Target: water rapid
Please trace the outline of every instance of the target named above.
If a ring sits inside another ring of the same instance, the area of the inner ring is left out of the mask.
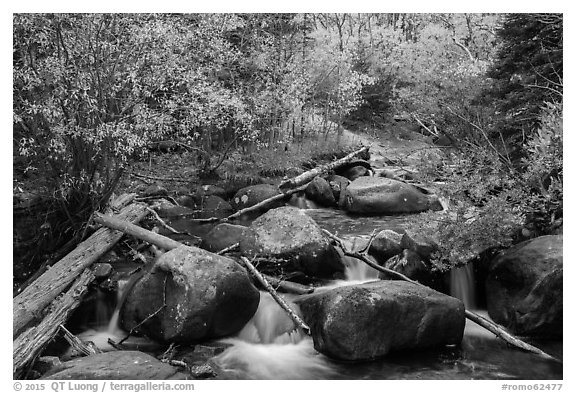
[[[312,339],[308,337],[299,329],[288,315],[267,292],[261,291],[259,306],[254,316],[234,338],[222,340],[222,342],[232,345],[213,360],[226,372],[228,378],[243,379],[316,379],[329,378],[333,371],[326,358],[314,350]],[[293,296],[282,294],[291,309],[300,314],[298,306],[292,302]]]

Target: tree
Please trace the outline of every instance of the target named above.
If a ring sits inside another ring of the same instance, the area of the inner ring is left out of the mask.
[[[508,14],[498,32],[501,43],[495,61],[488,71],[488,75],[492,80],[492,84],[486,92],[488,100],[492,102],[500,113],[493,127],[500,129],[518,157],[522,155],[522,146],[530,135],[538,128],[541,108],[545,102],[561,102],[563,90],[563,14]]]

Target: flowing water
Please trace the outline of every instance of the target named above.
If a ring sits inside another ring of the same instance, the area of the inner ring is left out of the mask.
[[[224,372],[217,378],[230,379],[562,379],[562,365],[509,347],[495,336],[467,319],[462,345],[442,348],[427,351],[392,354],[380,360],[357,363],[345,363],[332,360],[314,350],[312,339],[298,330],[289,316],[283,311],[267,292],[261,292],[261,300],[256,314],[236,336],[220,340],[231,346],[213,359]],[[374,217],[352,216],[340,210],[319,207],[301,195],[296,195],[290,201],[291,205],[301,208],[323,228],[339,236],[353,249],[361,248],[374,230],[414,230],[421,233],[423,229],[423,214]],[[475,286],[472,265],[453,270],[450,275],[450,295],[460,298],[469,309],[476,309]],[[332,282],[316,290],[326,290],[345,285],[352,285],[378,279],[378,272],[358,260],[345,257],[346,279]],[[109,323],[81,334],[81,338],[88,339],[109,350],[114,350],[107,342],[108,336],[117,341],[126,334],[117,327],[118,311],[114,311]],[[200,237],[213,227],[176,221],[170,224]],[[562,358],[562,342],[536,343],[540,348],[557,357]],[[283,295],[285,299],[298,314],[298,307],[293,303],[294,295]],[[145,351],[145,341],[136,347]],[[487,312],[477,311],[487,318]],[[239,224],[249,225],[250,221]]]
[[[261,300],[256,314],[236,336],[220,340],[231,346],[213,359],[224,372],[218,378],[229,379],[562,379],[562,365],[542,359],[535,355],[510,348],[492,334],[467,319],[464,337],[461,345],[420,352],[391,354],[383,359],[359,363],[345,363],[332,360],[314,350],[312,339],[297,329],[290,317],[283,311],[267,292],[260,292]],[[419,215],[372,217],[354,217],[335,209],[318,208],[299,197],[291,203],[298,204],[322,227],[340,236],[351,249],[361,249],[373,230],[390,229],[418,229]],[[111,311],[109,304],[104,311],[96,307],[96,319],[100,319],[101,325],[79,334],[80,338],[91,341],[104,351],[115,350],[108,342],[109,338],[117,342],[127,335],[118,326],[118,310]],[[450,294],[461,299],[470,310],[475,308],[475,286],[472,268],[468,265],[450,272]],[[332,282],[316,290],[326,290],[345,285],[352,285],[378,279],[378,272],[365,264],[353,258],[344,257],[346,279]],[[149,351],[157,350],[158,346],[142,338],[131,337],[125,344],[134,349]],[[562,358],[562,342],[536,343],[542,349],[558,357]],[[300,309],[292,302],[295,295],[281,294],[298,314]],[[123,292],[121,283],[118,297]],[[488,317],[486,312],[479,311],[483,316]]]
[[[345,363],[332,360],[316,352],[311,339],[298,332],[292,321],[267,292],[261,292],[261,300],[257,313],[236,338],[225,340],[232,346],[214,359],[226,372],[225,378],[252,379],[562,379],[562,365],[542,359],[535,355],[510,348],[494,335],[471,321],[466,321],[465,333],[461,345],[414,353],[392,354],[380,360],[358,363]],[[300,197],[291,201],[292,205],[307,209],[306,213],[317,221],[320,226],[340,236],[349,248],[356,249],[363,247],[362,239],[368,239],[373,230],[390,229],[418,229],[419,215],[372,217],[355,217],[338,210],[318,208]],[[472,266],[468,265],[451,272],[450,281],[451,295],[461,299],[468,309],[475,309],[475,285]],[[378,272],[360,261],[345,257],[346,279],[335,281],[317,290],[328,290],[339,286],[357,284],[378,279]],[[543,349],[557,356],[562,357],[562,342],[537,343]],[[281,295],[290,302],[294,295]],[[486,311],[478,311],[482,315],[488,319]],[[297,313],[298,308],[292,304]]]

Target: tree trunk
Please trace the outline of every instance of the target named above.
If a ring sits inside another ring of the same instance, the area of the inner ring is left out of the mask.
[[[77,308],[86,292],[90,283],[95,279],[92,269],[84,269],[82,274],[76,280],[67,292],[60,297],[54,300],[46,316],[38,325],[27,330],[18,336],[13,343],[13,379],[20,379],[27,367],[41,352],[51,340],[55,337],[59,330],[59,325],[64,324],[73,311]]]
[[[370,147],[366,146],[358,150],[349,154],[341,159],[334,161],[328,164],[322,165],[317,167],[298,176],[283,182],[278,186],[281,191],[288,189],[294,188],[309,182],[319,175],[336,169],[341,166],[351,161],[356,157],[363,153],[368,152],[369,148]]]
[[[122,232],[113,231],[107,228],[101,228],[85,241],[81,243],[70,253],[43,274],[33,283],[13,299],[13,338],[17,337],[28,325],[35,321],[42,319],[46,308],[60,294],[89,266],[112,248],[122,236]],[[141,204],[131,204],[122,210],[118,215],[118,219],[133,222],[138,222],[147,214],[146,207]]]
[[[94,219],[95,222],[114,230],[123,232],[136,238],[157,246],[164,249],[169,250],[182,246],[183,244],[179,242],[147,230],[124,220],[114,217],[97,214]]]

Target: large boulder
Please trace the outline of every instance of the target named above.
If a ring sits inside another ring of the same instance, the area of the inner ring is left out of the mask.
[[[279,194],[280,192],[277,187],[269,184],[260,184],[256,185],[250,186],[241,189],[237,192],[231,202],[232,206],[236,211],[250,207],[251,207],[267,199]],[[283,205],[283,201],[279,201],[273,204],[271,208],[278,207]]]
[[[333,206],[337,203],[329,183],[323,178],[317,175],[308,185],[305,190],[305,194],[307,198],[323,206]]]
[[[385,263],[390,258],[401,253],[403,249],[401,246],[401,240],[403,235],[392,230],[387,229],[379,232],[374,238],[369,248],[368,253],[374,257],[381,264]]]
[[[128,331],[136,327],[140,332],[153,339],[164,342],[192,343],[233,334],[241,329],[254,314],[259,302],[259,292],[252,284],[245,270],[231,259],[197,248],[183,246],[172,250],[160,256],[150,271],[142,276],[132,287],[125,300],[120,312],[121,326]]]
[[[421,256],[412,250],[404,249],[401,253],[387,260],[383,265],[384,267],[402,274],[407,277],[431,288],[441,291],[445,291],[444,279],[443,274],[438,271],[434,271],[431,264],[423,259]],[[389,273],[381,272],[379,276],[380,279],[391,280],[396,280],[400,279],[396,275]]]
[[[187,376],[176,368],[160,361],[148,354],[137,351],[115,351],[77,358],[63,363],[41,379],[62,380],[146,380],[187,379]]]
[[[352,213],[374,215],[389,214],[415,213],[430,210],[442,210],[442,207],[436,196],[430,195],[425,195],[416,188],[403,182],[391,179],[379,177],[369,177],[363,176],[351,182],[342,195],[339,202],[340,207]]]
[[[563,235],[551,235],[537,238],[523,242],[505,251],[490,263],[486,283],[487,306],[490,317],[496,322],[503,325],[518,335],[546,338],[557,338],[562,337],[563,307]]]
[[[335,171],[336,175],[340,175],[352,181],[361,176],[369,175],[369,172],[372,168],[371,163],[367,161],[362,159],[355,159],[338,167]]]
[[[404,249],[412,251],[419,255],[422,258],[427,261],[429,261],[435,252],[439,251],[439,247],[437,243],[432,239],[424,235],[408,230],[403,234],[401,239],[400,246]]]
[[[208,195],[203,197],[202,196],[200,203],[197,207],[201,211],[197,218],[210,218],[215,217],[220,218],[224,218],[232,214],[233,214],[234,210],[230,204],[226,201],[220,197],[215,195]]]
[[[251,225],[252,232],[241,240],[240,247],[244,255],[269,257],[286,260],[288,265],[283,267],[285,271],[298,270],[312,276],[330,278],[336,273],[344,271],[344,267],[337,252],[324,235],[321,229],[315,221],[298,208],[288,206],[271,210],[258,218]]]
[[[342,171],[342,176],[350,180],[351,181],[353,181],[360,177],[364,176],[368,176],[370,175],[369,170],[363,166],[355,166],[350,168],[343,172]]]
[[[330,290],[302,296],[296,300],[305,321],[310,326],[316,350],[330,357],[341,360],[356,361],[368,360],[381,357],[393,351],[422,349],[432,347],[461,343],[465,322],[464,306],[461,301],[427,288],[403,281],[376,281],[359,285],[345,286]]]
[[[214,227],[202,240],[201,247],[212,252],[217,252],[240,242],[251,230],[250,228],[243,226],[226,223],[222,223]]]

